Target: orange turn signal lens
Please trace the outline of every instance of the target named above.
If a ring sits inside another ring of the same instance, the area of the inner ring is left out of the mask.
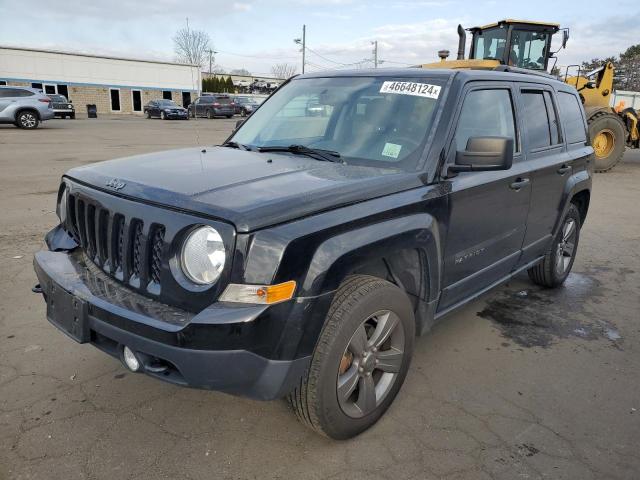
[[[228,285],[219,300],[223,301],[241,303],[264,304],[274,304],[289,300],[294,296],[296,285],[296,281],[288,281],[275,285],[252,285],[232,284]]]

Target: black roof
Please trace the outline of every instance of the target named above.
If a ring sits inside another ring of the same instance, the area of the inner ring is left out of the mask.
[[[355,77],[402,77],[406,78],[419,77],[439,78],[445,80],[455,75],[464,80],[492,80],[529,81],[533,82],[567,86],[565,83],[544,72],[533,72],[528,70],[501,66],[497,70],[471,69],[447,69],[410,67],[389,69],[385,68],[377,69],[339,70],[320,71],[297,76],[296,79],[303,78]]]

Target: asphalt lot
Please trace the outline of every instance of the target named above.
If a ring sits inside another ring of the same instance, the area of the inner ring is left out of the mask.
[[[56,222],[54,202],[60,175],[72,166],[139,153],[221,142],[231,130],[236,120],[162,121],[128,117],[102,117],[96,120],[53,120],[34,132],[0,125],[0,413],[0,479],[272,479],[514,479],[640,479],[640,152],[630,152],[614,171],[596,176],[590,212],[583,232],[574,269],[565,288],[555,291],[541,290],[520,277],[458,311],[417,342],[412,366],[405,384],[391,409],[374,428],[352,441],[336,442],[320,437],[298,424],[285,402],[258,402],[213,392],[184,389],[125,371],[119,362],[90,347],[75,344],[46,322],[44,300],[30,291],[36,280],[30,263],[45,234]]]

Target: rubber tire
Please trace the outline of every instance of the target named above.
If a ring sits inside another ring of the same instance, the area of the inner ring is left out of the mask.
[[[160,116],[162,120],[167,120],[167,116],[166,116],[165,112],[161,112],[161,115]]]
[[[234,116],[232,115],[227,115],[226,118],[228,119],[230,119]]]
[[[338,440],[351,438],[361,433],[376,423],[392,403],[404,381],[411,361],[415,336],[415,320],[412,306],[406,294],[396,286],[380,278],[363,275],[356,275],[347,278],[336,292],[329,310],[309,367],[299,386],[288,396],[289,404],[301,422],[322,435]],[[355,330],[366,317],[381,309],[389,309],[398,314],[405,329],[405,357],[394,385],[380,405],[371,413],[365,417],[354,419],[344,414],[336,397],[336,380],[340,360]]]
[[[151,115],[150,111],[147,111],[146,115],[147,119],[151,119]]]
[[[75,120],[76,118],[76,116],[74,112],[73,114],[71,114],[69,118]]]
[[[241,117],[246,117],[247,115],[247,111],[244,109],[242,109],[240,113]]]
[[[612,169],[622,158],[625,151],[627,134],[625,125],[617,114],[601,111],[596,113],[588,119],[589,138],[593,141],[598,132],[606,128],[610,129],[613,133],[615,137],[615,145],[613,150],[609,156],[601,159],[595,158],[595,171],[599,173],[603,173]]]
[[[213,119],[214,117],[214,116],[211,110],[207,110],[206,115],[207,118],[209,119]]]
[[[196,118],[195,111],[194,109],[194,111],[190,111],[189,115],[190,115],[191,118]]]
[[[35,129],[38,127],[39,123],[39,119],[37,114],[32,111],[22,111],[17,115],[15,125],[22,129]],[[21,119],[23,115],[29,114],[29,113],[34,115],[35,117],[35,125],[30,127],[28,126],[23,126]]]
[[[576,205],[571,202],[570,206],[552,243],[545,254],[544,259],[536,265],[528,269],[528,274],[531,281],[536,284],[548,288],[555,288],[561,286],[569,275],[576,257],[579,243],[581,224],[581,218],[580,213]],[[563,275],[559,276],[556,271],[555,267],[557,255],[557,246],[562,234],[562,227],[569,216],[575,220],[577,230],[573,256],[568,268]]]

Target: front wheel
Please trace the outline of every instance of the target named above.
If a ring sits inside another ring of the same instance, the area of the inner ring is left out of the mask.
[[[39,121],[37,114],[31,111],[25,111],[20,113],[19,113],[16,119],[16,125],[21,128],[26,129],[34,129],[38,127]]]
[[[167,116],[165,112],[163,112],[165,111],[161,112],[161,119],[163,120],[167,120]]]
[[[241,117],[246,117],[247,115],[247,113],[245,109],[242,109],[240,113],[241,115]]]
[[[151,115],[150,111],[147,111],[146,113],[146,117],[147,119],[151,119]]]
[[[309,367],[299,386],[289,396],[289,403],[300,421],[320,433],[335,439],[346,439],[357,435],[375,424],[392,403],[404,380],[410,364],[415,336],[415,321],[411,304],[406,294],[396,286],[384,280],[372,276],[357,275],[348,278],[337,291],[329,311]]]
[[[540,263],[528,269],[528,274],[531,280],[536,284],[549,288],[554,288],[562,285],[568,276],[574,263],[577,250],[580,233],[581,223],[581,219],[579,211],[575,204],[572,203],[569,208],[557,233],[551,245]]]
[[[207,110],[206,115],[207,118],[209,119],[213,119],[214,117],[213,112],[211,110]]]

